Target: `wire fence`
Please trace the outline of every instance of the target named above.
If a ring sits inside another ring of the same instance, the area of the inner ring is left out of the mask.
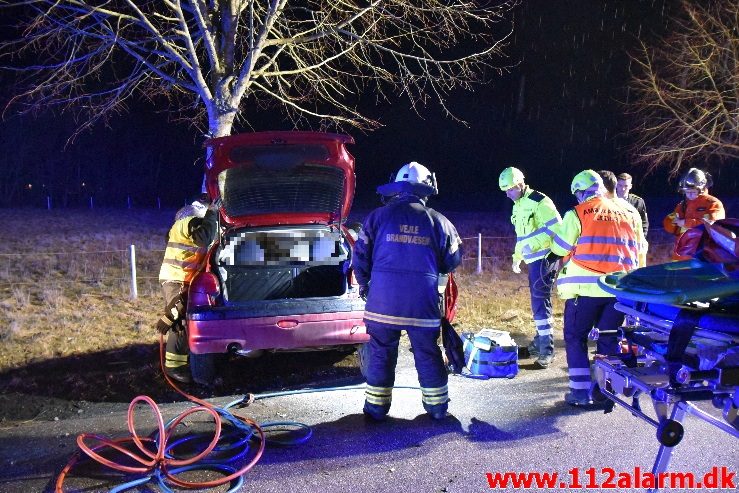
[[[95,251],[84,250],[48,252],[0,253],[0,291],[18,298],[30,296],[30,291],[46,291],[63,288],[71,294],[79,294],[95,292],[117,296],[126,295],[133,299],[137,298],[140,291],[147,295],[158,293],[158,274],[165,249],[139,248],[131,244],[127,249],[110,249]],[[511,256],[517,239],[513,236],[479,234],[475,236],[463,237],[463,259],[461,268],[468,273],[498,272],[510,270]],[[660,241],[650,244],[648,264],[662,263],[669,260],[673,242]]]

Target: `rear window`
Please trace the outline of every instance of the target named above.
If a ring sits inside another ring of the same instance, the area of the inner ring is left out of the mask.
[[[273,145],[269,146],[249,146],[235,147],[230,151],[229,158],[233,163],[253,163],[259,167],[267,167],[275,169],[282,169],[296,166],[307,161],[324,161],[329,157],[329,153],[325,146],[317,145],[290,145],[278,146]]]
[[[344,171],[336,167],[313,164],[298,164],[294,160],[289,164],[290,159],[279,159],[273,154],[268,158],[264,156],[256,161],[255,166],[231,168],[220,173],[218,179],[220,192],[223,202],[223,207],[228,215],[234,217],[247,215],[277,213],[302,213],[315,212],[340,214],[344,191]],[[300,155],[300,163],[304,163],[305,155]]]

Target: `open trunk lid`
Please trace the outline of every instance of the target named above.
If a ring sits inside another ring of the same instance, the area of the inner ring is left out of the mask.
[[[236,227],[249,226],[315,224],[330,224],[340,222],[349,214],[355,186],[354,159],[346,148],[346,144],[354,144],[353,138],[347,135],[316,132],[281,131],[242,134],[212,139],[206,142],[208,157],[206,164],[206,185],[209,195],[215,199],[221,198],[221,216],[225,224]]]

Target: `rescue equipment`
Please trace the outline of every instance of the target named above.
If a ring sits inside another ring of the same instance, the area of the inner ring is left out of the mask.
[[[442,317],[441,324],[441,336],[445,354],[448,365],[452,372],[456,374],[461,373],[465,366],[465,356],[462,338],[457,333],[449,321],[447,317]]]
[[[739,277],[737,258],[726,255],[726,263],[712,263],[705,260],[714,255],[708,232],[704,232],[703,250],[694,250],[695,259],[641,268],[627,275],[617,274],[603,276],[599,282],[603,289],[616,295],[618,302],[615,308],[627,315],[627,324],[620,330],[625,341],[626,353],[595,360],[594,371],[600,393],[641,419],[655,426],[660,447],[652,471],[655,475],[663,472],[668,468],[673,447],[679,444],[683,436],[683,419],[688,413],[732,436],[739,438]],[[641,411],[640,398],[646,396],[652,400],[657,419]],[[723,420],[705,410],[708,403],[722,412]],[[732,242],[725,255],[736,250]],[[727,227],[735,220],[726,220]]]
[[[511,337],[509,332],[492,329],[484,329],[476,334],[468,333],[461,334],[464,342],[464,350],[466,365],[469,374],[463,373],[464,375],[473,377],[514,378],[518,372],[518,347],[516,343]]]

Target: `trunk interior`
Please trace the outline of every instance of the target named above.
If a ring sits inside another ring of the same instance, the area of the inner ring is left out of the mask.
[[[342,296],[348,288],[345,268],[348,264],[350,251],[347,243],[338,229],[325,226],[304,226],[306,227],[243,229],[230,232],[224,238],[216,254],[215,263],[220,280],[225,304],[236,304],[249,301]]]

